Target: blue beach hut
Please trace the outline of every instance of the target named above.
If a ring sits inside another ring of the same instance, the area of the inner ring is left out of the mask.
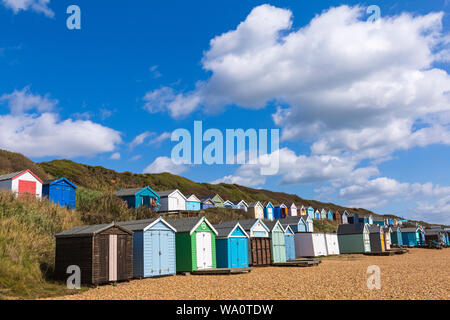
[[[58,179],[44,181],[42,188],[42,196],[47,197],[50,201],[59,205],[63,207],[68,207],[74,209],[76,208],[76,192],[77,186],[76,186],[66,178],[63,177]]]
[[[295,255],[295,234],[294,232],[289,225],[283,225],[283,228],[285,228],[285,240],[286,256],[286,260],[295,260],[296,256]]]
[[[265,202],[263,203],[264,211],[264,218],[268,220],[273,221],[274,219],[274,207],[271,202]]]
[[[419,227],[414,227],[412,228],[401,228],[402,239],[403,245],[410,246],[418,246],[420,243]]]
[[[310,205],[307,209],[307,214],[311,219],[315,219],[314,212],[314,207],[313,209]]]
[[[392,226],[394,227],[391,227],[392,231],[391,236],[391,243],[395,245],[402,246],[403,244],[401,228],[396,226]]]
[[[116,196],[120,197],[123,200],[127,202],[129,208],[134,208],[136,209],[142,206],[146,207],[150,207],[158,211],[159,206],[160,198],[159,194],[158,194],[148,186],[142,188],[120,189],[117,193],[116,191]]]
[[[289,226],[294,233],[301,232],[308,232],[308,229],[307,224],[302,217],[303,216],[290,216],[279,220],[283,227],[288,226]]]
[[[138,278],[151,277],[167,275],[172,275],[176,273],[175,228],[160,217],[159,218],[120,222],[119,225],[128,229],[134,232],[133,237],[133,277]]]
[[[328,210],[327,215],[327,219],[331,221],[333,221],[334,214],[332,210]]]
[[[211,208],[215,207],[215,203],[211,198],[207,197],[205,198],[201,198],[201,209],[204,209]]]
[[[201,201],[193,194],[190,196],[189,196],[185,202],[186,204],[186,210],[193,211],[199,211],[201,208]]]
[[[218,233],[216,240],[216,250],[217,268],[245,268],[249,266],[249,249],[248,245],[249,241],[249,236],[238,222],[233,225],[229,223],[215,225],[214,227]]]

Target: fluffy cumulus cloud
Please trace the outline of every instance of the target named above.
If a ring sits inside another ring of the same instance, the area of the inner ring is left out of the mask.
[[[234,29],[212,39],[202,59],[203,68],[212,74],[207,81],[198,83],[195,90],[185,93],[177,93],[166,87],[147,93],[146,98],[146,108],[152,112],[167,110],[174,118],[186,115],[201,107],[206,111],[217,111],[232,103],[247,108],[262,108],[274,101],[282,105],[273,116],[274,123],[283,128],[282,139],[303,139],[312,143],[311,149],[314,154],[333,154],[352,153],[361,158],[376,158],[383,157],[396,150],[437,143],[450,144],[450,78],[446,71],[433,67],[433,62],[445,60],[448,55],[448,36],[442,33],[442,12],[423,15],[402,14],[394,17],[383,17],[375,23],[367,23],[364,8],[343,6],[329,9],[311,20],[309,24],[297,30],[292,29],[292,11],[267,5],[255,7],[245,20]]]
[[[162,156],[157,158],[149,165],[144,169],[143,173],[162,173],[166,172],[174,174],[179,174],[184,172],[188,169],[187,166],[181,164],[177,164],[173,162],[171,158]]]
[[[11,9],[16,14],[22,11],[32,10],[32,11],[43,14],[48,17],[54,17],[54,13],[48,6],[51,0],[2,0],[2,2],[6,7]]]
[[[0,148],[15,152],[19,152],[31,157],[58,156],[64,157],[93,156],[100,153],[113,151],[121,141],[120,133],[112,129],[87,120],[60,119],[59,115],[52,111],[58,101],[42,96],[31,93],[28,87],[20,91],[15,91],[10,94],[5,94],[0,97],[0,104],[9,108],[9,113],[0,113]]]

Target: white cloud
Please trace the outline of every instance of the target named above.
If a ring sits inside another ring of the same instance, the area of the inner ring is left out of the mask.
[[[19,152],[31,157],[58,156],[64,157],[93,156],[100,153],[113,151],[122,140],[119,132],[88,120],[60,119],[58,114],[54,112],[45,112],[53,109],[58,101],[49,99],[47,95],[43,97],[30,93],[28,87],[20,91],[15,91],[10,94],[1,95],[0,102],[5,103],[9,106],[11,112],[7,114],[0,114],[0,148],[15,152]]]
[[[130,148],[132,149],[144,143],[145,139],[152,135],[153,133],[147,131],[145,132],[144,132],[135,137],[131,143],[129,145]]]
[[[188,169],[187,166],[179,164],[174,163],[171,158],[162,156],[164,157],[159,157],[155,159],[153,163],[152,163],[144,169],[143,173],[162,173],[166,172],[171,173],[177,175],[184,172]]]
[[[418,220],[422,220],[429,221],[432,223],[450,224],[450,195],[441,198],[436,201],[419,201],[417,207],[413,210],[414,212],[413,217]]]
[[[166,140],[171,138],[171,133],[169,132],[165,132],[154,138],[150,141],[149,142],[150,145],[161,145],[162,142]]]
[[[121,158],[121,156],[119,152],[116,152],[112,154],[110,158],[110,159],[115,160],[120,160]]]
[[[247,108],[263,108],[269,103],[276,101],[283,105],[273,116],[274,123],[282,128],[282,139],[302,139],[312,143],[311,151],[316,154],[353,154],[360,158],[386,158],[395,150],[438,143],[450,145],[450,78],[447,71],[433,67],[433,62],[442,61],[448,54],[449,36],[442,33],[442,12],[419,15],[403,14],[392,17],[384,16],[375,23],[367,23],[364,8],[343,6],[329,9],[311,20],[309,24],[297,30],[292,29],[292,11],[267,5],[262,5],[254,8],[245,20],[235,29],[218,36],[211,40],[209,49],[204,54],[202,61],[203,68],[212,75],[207,81],[197,83],[195,91],[177,94],[173,89],[166,87],[146,93],[146,108],[151,112],[167,111],[174,117],[184,116],[202,107],[205,112],[214,112],[232,104]]]
[[[54,17],[54,13],[48,6],[51,0],[2,0],[3,4],[8,8],[12,9],[15,14],[19,13],[20,11],[24,11],[31,10],[36,12],[41,13],[48,17]]]

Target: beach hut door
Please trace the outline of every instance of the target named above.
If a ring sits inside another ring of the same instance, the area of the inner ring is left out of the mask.
[[[365,252],[369,252],[371,250],[370,245],[370,237],[368,233],[364,233],[363,236],[364,240],[364,244]]]
[[[109,235],[109,281],[117,281],[117,235]]]
[[[196,244],[197,254],[197,265],[198,269],[201,269],[212,268],[212,261],[211,238],[211,234],[208,232],[197,232],[196,236],[197,238]]]

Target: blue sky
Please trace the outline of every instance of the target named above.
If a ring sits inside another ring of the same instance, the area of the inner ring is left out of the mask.
[[[302,1],[136,1],[123,4],[100,1],[0,0],[0,148],[23,153],[36,161],[67,158],[76,161],[135,173],[169,171],[200,182],[227,182],[293,193],[305,198],[371,209],[379,213],[392,213],[436,223],[450,223],[450,75],[449,1],[316,1],[309,3]],[[231,129],[281,129],[280,172],[274,176],[261,176],[258,165],[174,165],[169,158],[175,143],[170,140],[170,133],[179,127],[192,131],[194,120],[202,120],[204,128]],[[67,6],[77,4],[81,10],[81,31],[66,28]],[[376,4],[381,8],[381,20],[368,25],[366,7]]]

